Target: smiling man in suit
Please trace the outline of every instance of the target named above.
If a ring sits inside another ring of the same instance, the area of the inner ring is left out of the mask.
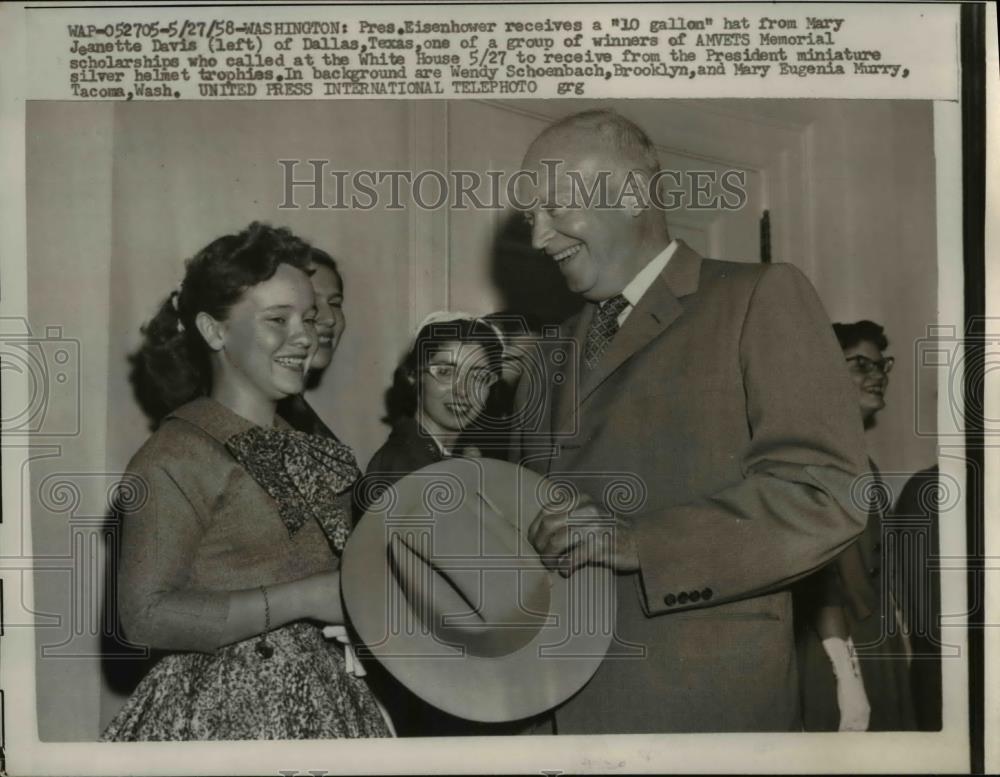
[[[642,194],[660,170],[653,146],[641,128],[614,112],[594,111],[568,117],[547,128],[528,149],[523,168],[536,178],[519,196],[531,224],[533,245],[556,263],[570,289],[585,299],[583,311],[565,324],[564,334],[578,343],[578,380],[553,380],[536,429],[522,431],[514,459],[577,487],[582,497],[573,509],[553,508],[534,519],[527,536],[550,565],[569,575],[583,564],[605,564],[617,572],[614,646],[589,684],[555,712],[557,734],[725,731],[787,731],[800,729],[789,582],[830,561],[862,531],[867,516],[851,502],[852,483],[866,469],[862,433],[843,360],[826,315],[809,282],[793,267],[707,260],[669,235],[664,213]],[[628,514],[615,513],[615,477],[641,481],[642,507]],[[604,177],[612,203],[580,201]]]

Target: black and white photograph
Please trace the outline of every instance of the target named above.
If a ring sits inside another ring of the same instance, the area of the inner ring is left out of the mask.
[[[312,67],[338,67],[365,95],[297,87],[278,12],[259,5],[257,32],[205,36],[230,73],[273,67],[275,88],[237,74],[213,92],[210,65],[189,64],[201,94],[143,97],[140,76],[127,95],[83,82],[141,44],[60,21],[73,95],[23,101],[21,203],[4,219],[2,275],[4,616],[0,646],[6,767],[11,774],[596,772],[609,771],[976,772],[984,767],[984,590],[968,559],[983,555],[983,381],[996,346],[985,301],[983,244],[973,245],[976,181],[985,181],[984,100],[956,59],[953,100],[902,92],[903,71],[852,71],[894,81],[887,97],[767,94],[769,81],[747,96],[677,96],[665,87],[620,95],[504,93],[506,54],[562,62],[523,41],[498,53],[486,48],[463,96],[416,89],[449,60],[414,23],[431,4],[397,8],[395,24],[360,22],[372,35],[422,41],[423,82],[380,37],[369,76],[347,75],[347,44],[367,8],[351,8],[351,26],[323,28]],[[785,45],[828,46],[845,23],[839,7],[771,6],[773,22],[753,5],[746,57],[780,33]],[[597,43],[598,8],[521,5],[526,35],[589,36],[578,62],[657,26],[624,21]],[[723,21],[732,36],[744,7],[691,4],[652,11],[673,54]],[[954,53],[968,64],[985,21],[966,7],[953,13]],[[153,37],[156,73],[187,44]],[[453,51],[489,29],[449,22]],[[302,5],[290,18],[333,18],[343,8]],[[728,77],[738,65],[737,45],[715,61]],[[53,7],[21,12],[41,29]],[[273,35],[277,55],[245,55]],[[791,33],[793,12],[818,20]],[[127,21],[127,7],[99,13]],[[33,739],[28,757],[14,731]]]

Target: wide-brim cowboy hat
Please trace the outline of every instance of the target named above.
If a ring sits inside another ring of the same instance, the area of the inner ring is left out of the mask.
[[[420,469],[381,491],[350,537],[342,557],[341,584],[346,610],[363,644],[359,652],[372,654],[400,681],[421,698],[448,713],[475,721],[496,722],[525,718],[555,707],[584,686],[602,662],[613,634],[614,612],[613,572],[603,567],[586,566],[566,578],[546,568],[527,539],[527,530],[544,504],[558,501],[552,482],[522,467],[493,459],[453,458]]]

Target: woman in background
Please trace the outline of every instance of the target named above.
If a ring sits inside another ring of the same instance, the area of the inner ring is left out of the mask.
[[[144,388],[156,392],[166,417],[128,465],[129,475],[145,492],[124,518],[119,589],[121,619],[128,639],[165,653],[110,723],[102,738],[106,741],[284,739],[385,736],[390,732],[366,684],[348,671],[343,648],[322,638],[321,625],[344,623],[339,592],[339,558],[349,531],[349,489],[359,473],[351,451],[335,440],[294,431],[275,414],[278,401],[302,392],[317,346],[317,312],[307,271],[311,248],[288,231],[254,223],[241,233],[217,238],[187,263],[184,281],[144,329],[144,341],[135,362]]]
[[[830,565],[801,582],[795,590],[796,624],[799,631],[799,662],[805,729],[811,731],[878,731],[913,730],[915,725],[906,650],[893,593],[884,583],[887,576],[882,567],[883,523],[889,504],[879,504],[880,484],[876,464],[869,459],[872,471],[871,489],[864,489],[875,496],[864,533]],[[834,330],[842,348],[852,382],[856,388],[861,419],[866,430],[874,426],[877,414],[885,407],[885,396],[894,359],[883,355],[889,344],[881,325],[865,320],[850,324],[834,323]]]
[[[307,380],[306,389],[315,388],[320,382],[325,371],[330,365],[346,326],[346,318],[343,310],[344,298],[344,281],[335,260],[328,253],[312,246],[308,258],[308,271],[313,290],[317,310],[316,329],[318,344]],[[335,438],[334,434],[307,402],[302,394],[295,394],[279,402],[278,414],[294,428],[309,433]]]
[[[467,448],[467,435],[484,409],[490,390],[499,379],[502,366],[503,347],[499,332],[486,321],[463,314],[440,312],[429,315],[419,327],[407,354],[395,372],[392,392],[395,411],[390,436],[372,458],[367,468],[365,482],[374,488],[382,487],[417,469],[460,453],[480,453]]]
[[[490,390],[501,377],[503,346],[498,330],[486,321],[458,313],[440,312],[427,317],[418,328],[416,335],[394,378],[391,400],[395,413],[393,428],[385,444],[375,453],[357,490],[361,512],[390,484],[412,472],[455,455],[479,455],[479,450],[468,447],[468,434],[485,407]],[[523,733],[524,724],[483,724],[452,716],[427,703],[409,691],[374,662],[370,662],[368,671],[374,687],[391,714],[396,731],[401,736],[501,735]]]

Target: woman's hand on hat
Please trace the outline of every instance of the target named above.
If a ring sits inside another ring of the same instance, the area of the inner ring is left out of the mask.
[[[633,572],[639,570],[639,559],[633,531],[630,524],[622,517],[609,515],[601,511],[590,499],[570,509],[561,508],[555,509],[543,508],[528,530],[528,538],[547,567],[567,577],[585,565],[604,565],[618,572]]]

